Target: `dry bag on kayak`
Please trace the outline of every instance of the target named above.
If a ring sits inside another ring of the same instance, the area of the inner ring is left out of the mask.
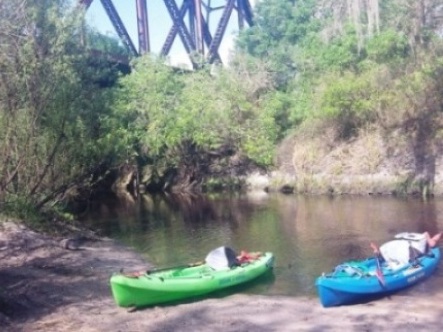
[[[391,267],[395,269],[399,268],[408,264],[412,261],[417,257],[423,255],[426,251],[426,246],[427,242],[426,238],[424,234],[416,233],[411,233],[406,232],[395,235],[395,240],[387,242],[380,246],[380,252],[385,260]]]
[[[216,270],[219,270],[232,267],[238,265],[238,261],[234,250],[228,247],[223,246],[213,250],[206,256],[205,260],[206,264]]]

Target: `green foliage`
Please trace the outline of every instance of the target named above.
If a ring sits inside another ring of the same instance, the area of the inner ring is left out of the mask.
[[[272,120],[275,125],[275,136],[277,140],[281,140],[290,131],[294,124],[298,124],[302,122],[305,117],[303,113],[306,108],[302,107],[299,108],[301,112],[299,113],[295,110],[297,106],[300,106],[300,100],[296,100],[295,96],[288,93],[284,93],[279,91],[272,91],[263,97],[260,103],[260,107],[262,110],[260,114]]]
[[[269,1],[262,1],[257,4],[254,18],[255,24],[253,27],[242,32],[238,38],[237,45],[238,50],[249,54],[266,62],[271,73],[272,71],[276,85],[282,88],[295,77],[297,63],[294,60],[294,53],[296,52],[297,46],[309,34],[319,30],[320,24],[314,14],[315,8],[315,1],[311,0],[295,1],[287,0],[283,1],[279,0],[271,0]]]
[[[370,39],[367,43],[366,48],[367,58],[378,63],[385,63],[394,64],[398,62],[402,61],[410,55],[410,48],[406,36],[399,32],[390,29],[385,31],[384,31]]]
[[[7,216],[16,218],[20,220],[24,220],[29,223],[34,224],[40,223],[42,220],[42,216],[36,207],[34,203],[27,200],[24,196],[20,195],[9,195],[7,200],[3,202],[2,207],[2,213]]]
[[[127,49],[123,46],[118,37],[110,35],[105,35],[101,33],[96,30],[89,27],[85,27],[84,32],[86,39],[86,43],[89,49],[96,51],[99,51],[106,55],[116,57],[120,56],[124,58],[129,58],[130,54]]]
[[[261,58],[269,56],[270,52],[274,52],[282,44],[286,46],[296,44],[310,32],[319,28],[319,24],[314,15],[315,5],[315,1],[311,0],[298,1],[284,0],[269,0],[267,1],[261,1],[257,4],[254,19],[255,23],[253,27],[245,31],[241,34],[238,42],[238,46],[252,55]]]
[[[205,163],[198,156],[239,157],[263,166],[271,166],[276,143],[294,128],[312,119],[323,121],[336,129],[338,139],[350,139],[369,124],[379,120],[385,126],[410,126],[414,128],[430,128],[432,134],[440,132],[439,125],[442,63],[439,59],[443,49],[440,34],[442,23],[439,14],[443,0],[428,2],[407,0],[379,1],[380,13],[363,1],[354,1],[352,11],[348,1],[282,0],[259,1],[256,7],[255,25],[240,34],[237,45],[239,52],[229,68],[204,68],[197,72],[184,72],[165,66],[162,59],[144,56],[133,61],[130,75],[120,77],[117,68],[92,53],[93,49],[126,57],[127,53],[116,39],[98,33],[83,24],[82,13],[67,0],[28,2],[25,7],[16,2],[0,0],[0,23],[3,28],[0,49],[0,202],[3,207],[24,212],[23,217],[48,208],[61,211],[65,202],[83,188],[89,188],[113,168],[137,158],[145,164],[155,165],[159,174],[187,163]],[[86,49],[81,46],[81,39],[86,40]]]
[[[327,78],[325,78],[325,88],[321,92],[319,109],[320,115],[326,118],[333,119],[338,127],[339,137],[344,139],[348,139],[358,134],[358,129],[371,122],[375,121],[376,117],[376,111],[379,101],[377,97],[380,92],[373,78],[374,72],[368,72],[363,75],[357,75],[351,72],[347,72],[340,76],[332,74]]]
[[[357,64],[364,58],[365,54],[364,50],[359,49],[357,36],[353,28],[349,28],[349,32],[341,36],[334,38],[322,47],[324,48],[319,53],[319,67],[323,70],[335,71],[336,70],[344,70],[356,68]]]
[[[134,132],[134,139],[140,142],[141,152],[145,152],[155,159],[161,156],[165,147],[174,145],[180,143],[180,137],[175,135],[171,129],[177,119],[175,111],[180,101],[181,90],[183,85],[181,81],[183,78],[173,72],[173,69],[164,65],[160,60],[155,60],[148,56],[144,56],[134,61],[131,74],[121,78],[118,93],[117,108],[129,119],[128,124]]]
[[[281,94],[270,93],[267,101],[262,101],[264,109],[275,108],[279,124],[286,122],[281,128],[285,131],[311,118],[319,118],[336,128],[340,139],[347,139],[357,134],[361,128],[381,119],[390,119],[388,123],[401,123],[398,115],[417,114],[416,110],[429,108],[418,106],[424,104],[423,89],[430,89],[428,83],[411,80],[410,73],[416,71],[416,67],[429,68],[427,64],[434,60],[424,54],[439,54],[441,40],[438,36],[443,21],[437,17],[443,1],[429,2],[419,2],[410,0],[378,1],[375,8],[362,1],[354,1],[351,7],[349,1],[262,1],[256,8],[256,25],[240,36],[238,43],[239,48],[258,58],[265,59],[269,69],[276,74],[277,88]],[[400,87],[398,82],[403,82],[407,87]],[[400,111],[401,107],[409,111]]]
[[[202,151],[213,152],[229,149],[240,152],[261,164],[269,164],[272,159],[272,153],[276,135],[275,123],[272,114],[263,113],[252,103],[257,99],[248,85],[258,84],[254,79],[247,80],[236,70],[218,70],[214,77],[208,70],[178,74],[158,60],[145,56],[135,62],[133,72],[120,80],[118,108],[132,118],[137,138],[141,144],[139,152],[144,159],[174,165],[181,161],[180,156],[185,155],[190,143]]]
[[[115,116],[106,101],[113,96],[101,88],[89,77],[88,57],[79,46],[82,22],[80,12],[67,1],[47,1],[31,2],[23,6],[19,3],[0,0],[0,20],[5,38],[0,45],[0,158],[2,170],[0,177],[0,205],[15,209],[26,206],[35,212],[53,208],[58,202],[66,200],[77,190],[94,182],[98,169],[104,166],[113,167],[125,153],[125,135],[115,121],[111,121]]]

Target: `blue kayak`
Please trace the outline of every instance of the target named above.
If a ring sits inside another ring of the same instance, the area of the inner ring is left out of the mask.
[[[420,257],[412,264],[406,264],[399,268],[393,268],[384,262],[381,263],[374,257],[361,261],[352,261],[341,264],[336,267],[333,272],[321,276],[316,279],[316,285],[319,297],[321,302],[324,307],[329,307],[355,303],[365,302],[372,299],[384,296],[413,285],[421,281],[431,275],[435,270],[440,260],[440,248],[432,248],[427,254]]]

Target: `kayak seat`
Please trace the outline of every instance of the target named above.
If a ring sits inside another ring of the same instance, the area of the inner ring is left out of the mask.
[[[229,269],[238,265],[239,265],[239,261],[237,259],[235,251],[229,247],[222,246],[213,250],[206,256],[205,260],[206,264],[215,270],[224,270]]]

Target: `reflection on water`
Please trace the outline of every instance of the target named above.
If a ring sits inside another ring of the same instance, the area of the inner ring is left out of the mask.
[[[313,197],[291,196],[277,194],[269,195],[264,194],[258,197],[238,196],[209,197],[195,196],[144,196],[135,202],[130,196],[100,203],[83,220],[94,227],[102,229],[103,233],[117,239],[143,253],[149,262],[158,266],[166,266],[202,260],[210,250],[222,245],[230,246],[236,250],[261,251],[272,251],[276,257],[275,268],[272,277],[264,278],[241,290],[249,293],[296,296],[301,295],[315,295],[314,280],[320,274],[331,269],[343,260],[364,258],[371,254],[369,242],[374,241],[380,244],[401,231],[436,232],[443,227],[443,201],[437,199],[426,202],[416,199],[399,199],[391,197],[345,197],[331,198],[323,196]],[[443,276],[437,271],[438,284],[443,286]]]

